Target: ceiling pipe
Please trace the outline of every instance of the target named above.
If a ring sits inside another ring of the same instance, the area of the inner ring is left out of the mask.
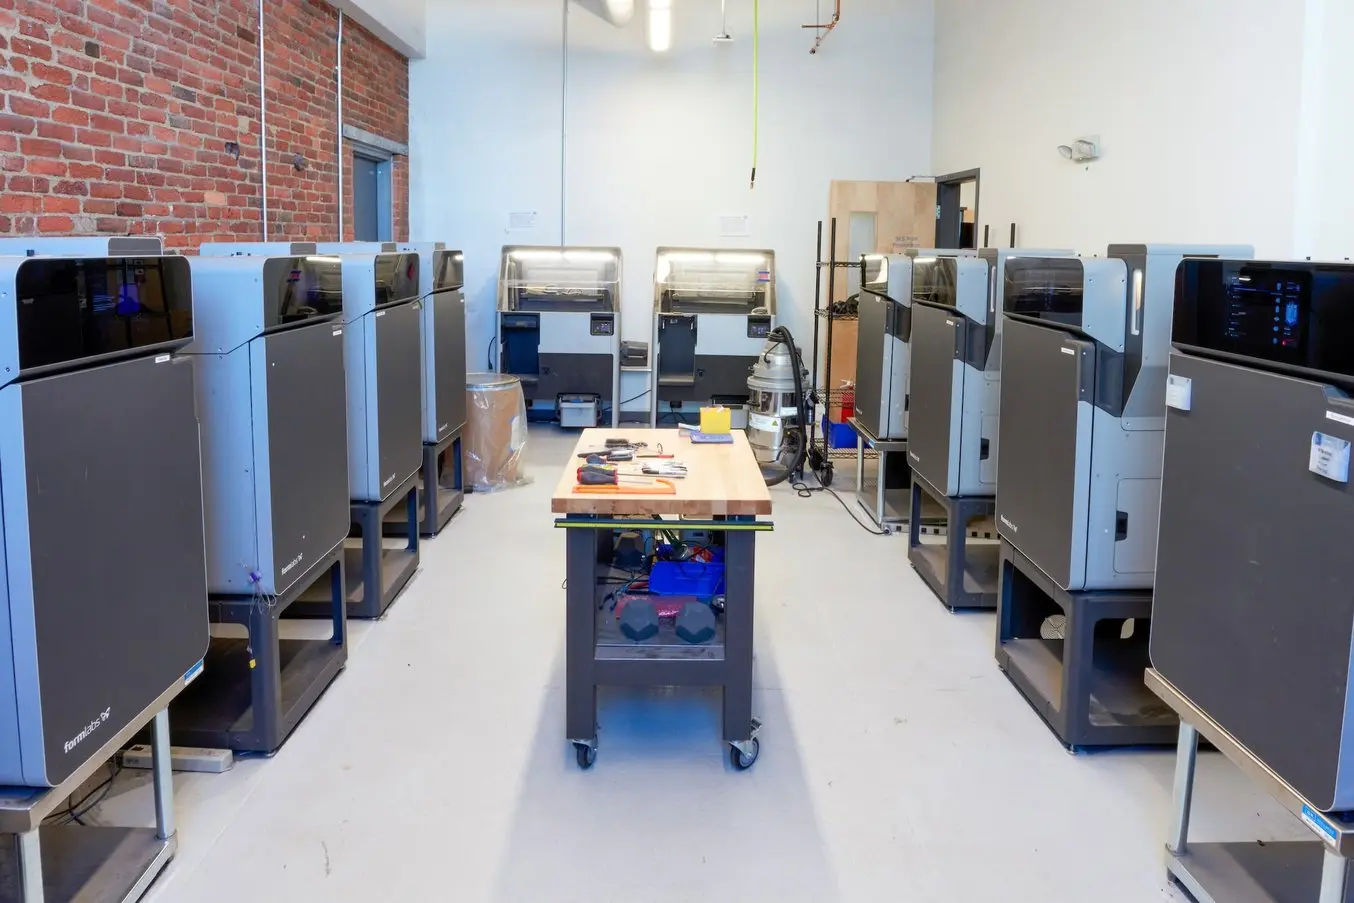
[[[810,51],[810,55],[815,55],[829,33],[836,27],[840,20],[841,16],[841,0],[835,0],[835,7],[833,15],[830,21],[825,24],[819,24],[803,25],[802,28],[807,29],[818,29],[819,32]]]
[[[616,27],[625,27],[634,18],[636,5],[635,0],[573,0],[577,5],[599,17]]]

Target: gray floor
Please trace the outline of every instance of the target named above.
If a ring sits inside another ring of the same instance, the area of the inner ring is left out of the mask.
[[[355,626],[350,665],[278,756],[240,762],[227,775],[176,775],[181,851],[148,899],[168,901],[688,901],[697,899],[839,901],[1139,901],[1184,899],[1165,885],[1162,857],[1173,762],[1170,752],[1067,754],[997,669],[993,660],[993,616],[948,614],[908,568],[905,537],[868,537],[830,497],[775,490],[776,532],[759,539],[756,704],[763,727],[761,760],[746,774],[729,770],[714,697],[671,692],[602,695],[599,760],[592,772],[579,772],[563,736],[563,536],[552,528],[547,499],[575,436],[534,430],[528,451],[533,486],[472,498],[440,538],[425,544],[422,571],[381,623]],[[1197,839],[1304,838],[1301,827],[1213,753],[1201,758],[1194,835]],[[121,778],[99,817],[106,821],[140,821],[148,811],[148,790],[142,778]]]

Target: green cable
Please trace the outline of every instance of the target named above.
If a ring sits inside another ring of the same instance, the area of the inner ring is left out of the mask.
[[[759,111],[759,0],[753,0],[754,23],[753,56],[753,139],[750,191],[755,188],[758,150]]]

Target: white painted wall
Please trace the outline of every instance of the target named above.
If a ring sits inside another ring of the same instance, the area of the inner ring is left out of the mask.
[[[1306,0],[1306,49],[1304,54],[1302,109],[1296,189],[1296,255],[1331,259],[1354,258],[1354,167],[1349,166],[1350,149],[1354,144],[1354,121],[1350,118],[1349,105],[1354,95],[1354,55],[1350,51],[1350,40],[1354,35],[1354,4],[1346,0]]]
[[[355,19],[392,47],[409,58],[423,57],[426,48],[425,27],[427,0],[327,0],[333,5]],[[435,4],[441,0],[431,0]]]
[[[621,245],[624,256],[623,335],[632,339],[650,339],[654,250],[659,245],[773,248],[778,254],[780,315],[806,347],[810,339],[815,222],[825,215],[831,179],[901,179],[930,171],[932,0],[854,0],[818,55],[810,57],[811,33],[801,28],[813,5],[762,0],[760,157],[756,190],[749,191],[752,135],[751,0],[728,0],[732,45],[711,43],[720,26],[719,0],[684,0],[674,5],[674,48],[661,57],[646,49],[641,12],[629,28],[620,30],[578,8],[569,15],[567,132],[561,180],[562,17],[560,0],[434,0],[428,8],[428,58],[411,63],[412,236],[464,245],[471,317],[471,360],[483,364],[490,335],[498,253],[502,243],[557,242],[576,244]],[[747,238],[721,239],[718,217],[746,213],[751,233]],[[535,210],[541,218],[533,231],[507,233],[508,212]],[[640,393],[644,384],[627,379],[622,397]],[[628,407],[643,410],[647,398]]]
[[[992,226],[992,244],[1006,244],[1010,222],[1018,225],[1018,244],[1029,247],[1065,247],[1100,254],[1114,241],[1247,242],[1261,255],[1288,256],[1296,251],[1295,173],[1298,165],[1304,34],[1303,0],[1137,0],[1117,3],[1076,0],[946,0],[937,3],[934,151],[936,173],[981,168],[978,237],[984,223]],[[1058,155],[1056,146],[1087,135],[1100,135],[1104,158],[1088,167],[1071,164]],[[1308,0],[1338,7],[1349,0]]]

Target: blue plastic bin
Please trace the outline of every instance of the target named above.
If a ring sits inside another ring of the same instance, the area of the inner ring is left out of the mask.
[[[822,419],[822,431],[829,447],[834,449],[849,448],[854,449],[857,445],[857,435],[855,431],[849,424],[831,422],[825,414]]]
[[[649,592],[659,595],[688,595],[707,598],[723,593],[725,564],[718,561],[692,561],[681,562],[658,561],[653,564],[649,577]]]

